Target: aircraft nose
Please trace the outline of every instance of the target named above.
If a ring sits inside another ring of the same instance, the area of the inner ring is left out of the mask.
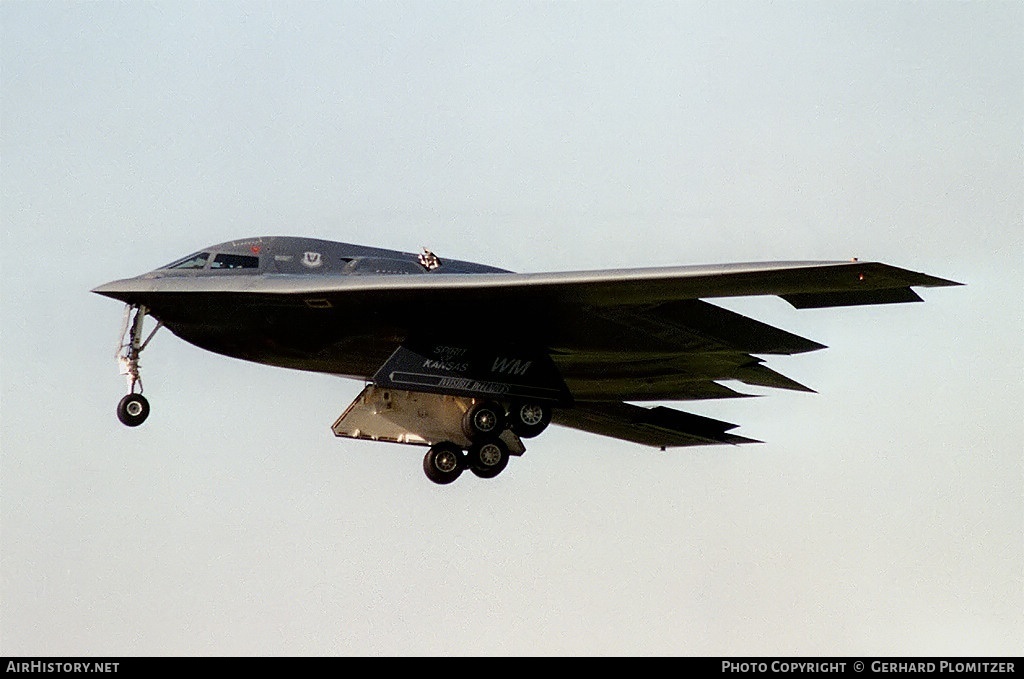
[[[122,301],[128,301],[127,298],[132,292],[138,292],[138,287],[131,284],[134,279],[122,279],[109,282],[92,289],[91,292],[104,296]]]
[[[112,283],[107,283],[96,287],[91,290],[91,292],[102,295],[107,295],[115,289]]]

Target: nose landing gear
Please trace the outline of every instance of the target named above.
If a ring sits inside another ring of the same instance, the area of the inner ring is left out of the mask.
[[[147,399],[142,395],[143,387],[140,372],[139,355],[162,325],[160,321],[144,340],[142,338],[144,321],[149,309],[141,305],[127,305],[116,357],[119,365],[121,374],[125,375],[129,388],[129,393],[121,399],[116,409],[118,420],[127,426],[134,427],[144,423],[150,412],[150,406]],[[134,309],[134,318],[131,317]]]

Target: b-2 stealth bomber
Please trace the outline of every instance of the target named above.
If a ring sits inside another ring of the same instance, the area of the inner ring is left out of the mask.
[[[116,408],[121,423],[137,427],[151,410],[143,394],[138,357],[160,326],[200,348],[253,362],[361,379],[366,386],[331,427],[336,436],[426,446],[423,470],[437,484],[451,483],[467,468],[481,478],[493,478],[526,449],[522,441],[540,435],[550,423],[659,448],[755,442],[732,432],[736,425],[662,406],[645,408],[635,402],[699,400],[744,396],[722,382],[811,391],[766,366],[760,355],[790,355],[822,349],[823,345],[709,303],[708,298],[777,295],[799,309],[922,301],[911,287],[953,286],[959,283],[875,262],[847,261],[780,262],[520,274],[481,264],[344,243],[297,237],[258,237],[214,245],[138,277],[110,282],[92,291],[127,304],[118,360],[130,391]],[[151,332],[143,330],[147,316],[157,321]]]

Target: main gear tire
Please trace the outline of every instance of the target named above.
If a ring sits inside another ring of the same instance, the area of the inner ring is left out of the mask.
[[[542,403],[532,402],[518,402],[513,404],[508,417],[510,426],[513,432],[521,438],[533,438],[542,433],[550,423],[552,415],[551,407]]]
[[[466,412],[462,425],[464,434],[473,442],[499,437],[506,426],[506,418],[504,408],[498,403],[491,401],[485,401],[475,405]]]
[[[492,478],[498,475],[507,467],[510,457],[508,448],[500,438],[474,443],[470,448],[467,454],[467,460],[469,467],[475,475],[481,478]]]
[[[462,473],[466,465],[461,448],[450,442],[443,442],[430,447],[424,457],[423,468],[426,475],[433,483],[444,485],[454,482]]]

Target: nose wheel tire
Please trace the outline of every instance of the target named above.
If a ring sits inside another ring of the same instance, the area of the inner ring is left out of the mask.
[[[476,443],[471,446],[468,452],[467,459],[470,468],[477,477],[484,478],[493,478],[505,469],[509,461],[509,451],[506,445],[499,439],[495,439]]]
[[[423,462],[424,471],[427,477],[435,483],[442,485],[452,483],[460,476],[465,467],[465,463],[461,449],[453,443],[445,442],[432,446],[425,455]]]
[[[125,426],[134,427],[140,425],[147,419],[150,411],[150,406],[147,399],[140,394],[127,394],[119,403],[117,407],[117,417]]]

